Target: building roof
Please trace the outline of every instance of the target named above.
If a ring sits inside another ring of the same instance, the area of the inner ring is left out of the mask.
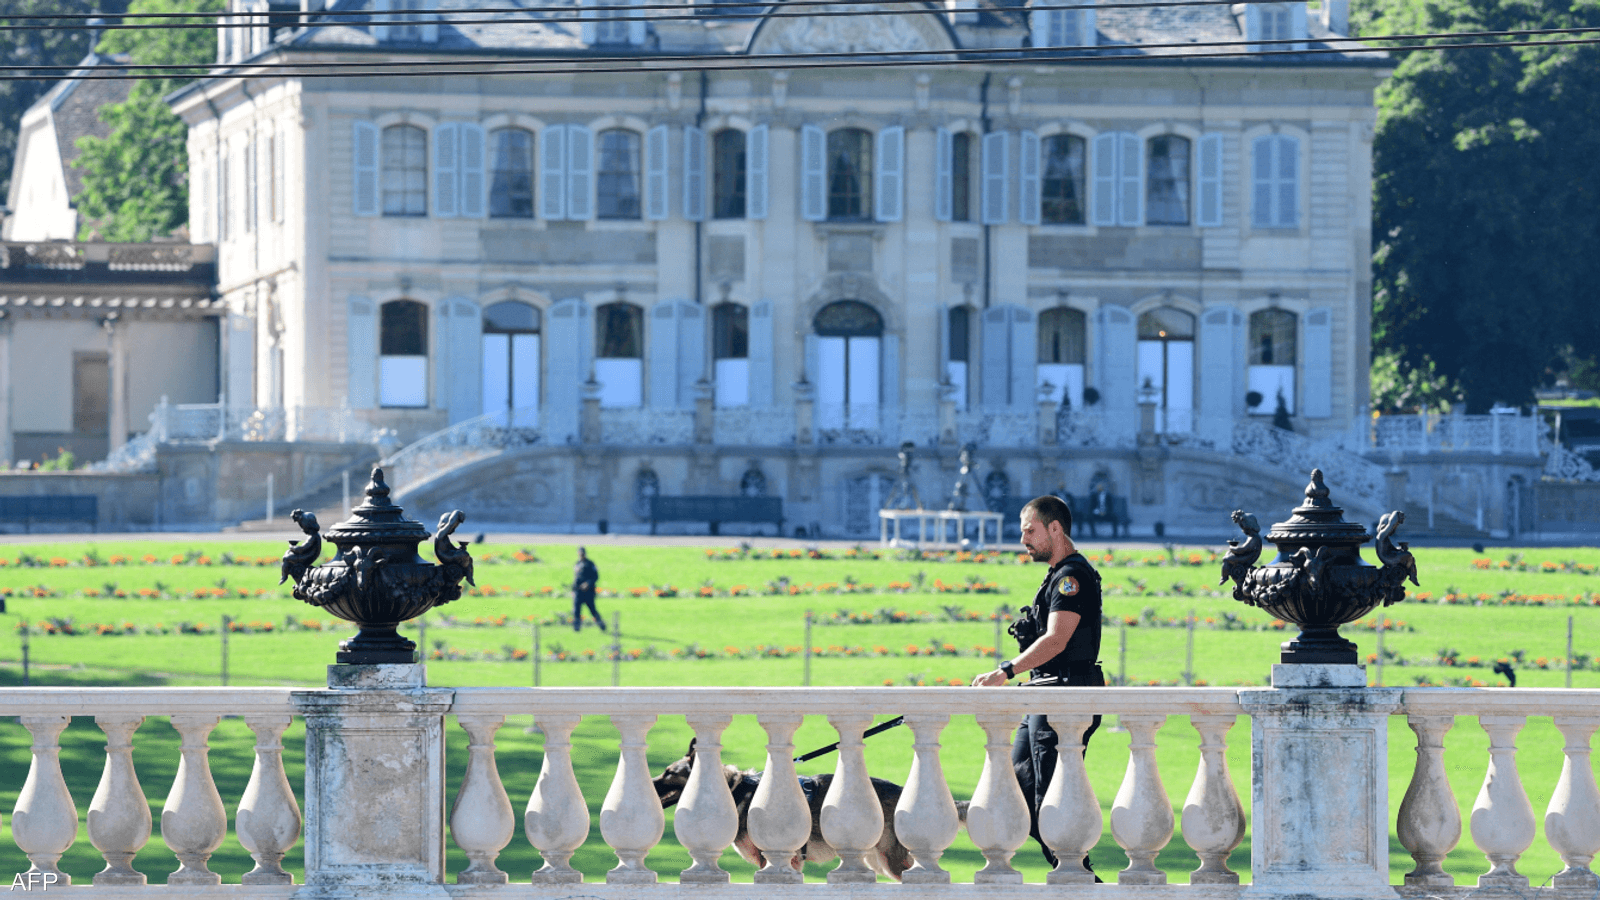
[[[87,136],[108,137],[112,128],[99,118],[102,106],[125,102],[134,82],[127,80],[86,80],[76,77],[68,77],[58,82],[29,108],[28,114],[45,107],[53,121],[68,197],[75,197],[82,189],[81,172],[71,164],[82,154],[77,145],[78,138]],[[79,65],[79,71],[110,63],[127,63],[127,57],[109,57],[91,53]]]

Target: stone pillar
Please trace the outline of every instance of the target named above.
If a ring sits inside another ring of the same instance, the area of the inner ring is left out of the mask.
[[[698,445],[708,445],[714,443],[714,382],[704,377],[695,382],[695,390],[693,420],[693,442]]]
[[[13,319],[8,315],[0,316],[0,459],[8,468],[15,456],[11,413],[12,407],[11,347],[13,326]]]
[[[103,322],[108,335],[109,353],[108,373],[110,384],[108,435],[108,453],[114,451],[126,443],[129,430],[125,336],[126,323],[109,315]]]
[[[1389,715],[1399,707],[1402,690],[1366,687],[1365,667],[1349,665],[1273,665],[1272,688],[1240,691],[1241,704],[1252,719],[1252,885],[1246,893],[1374,898],[1398,896],[1389,884],[1387,740]]]
[[[794,383],[796,430],[795,443],[805,445],[814,443],[814,402],[815,390],[810,382],[803,379]]]
[[[600,401],[599,396],[600,386],[591,373],[590,377],[582,386],[581,406],[579,426],[579,441],[586,444],[600,443],[602,439],[602,428],[600,416]]]
[[[329,665],[329,691],[297,691],[291,696],[296,709],[306,719],[305,820],[305,886],[294,893],[295,900],[343,900],[365,896],[444,899],[445,833],[444,717],[453,703],[453,690],[425,688],[425,665]]]

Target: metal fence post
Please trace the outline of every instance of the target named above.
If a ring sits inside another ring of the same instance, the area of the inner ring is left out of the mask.
[[[221,658],[221,683],[225,688],[229,683],[229,634],[232,618],[224,614],[221,618],[222,623]]]
[[[614,687],[620,686],[620,667],[621,641],[620,612],[613,612],[613,619],[612,685]]]
[[[535,620],[532,627],[533,633],[533,687],[541,687],[542,675],[541,668],[542,646],[539,620]]]
[[[813,615],[811,610],[807,610],[805,614],[803,658],[804,663],[803,676],[803,686],[810,687],[811,681],[812,637]]]
[[[1193,657],[1196,613],[1192,608],[1186,622],[1186,662],[1184,676],[1186,685],[1193,686],[1194,682]]]

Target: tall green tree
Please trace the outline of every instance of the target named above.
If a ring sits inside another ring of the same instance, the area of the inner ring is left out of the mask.
[[[83,219],[80,237],[96,236],[112,241],[143,241],[168,234],[188,222],[186,127],[162,99],[193,78],[169,77],[136,82],[127,101],[102,108],[100,117],[113,128],[105,139],[86,137],[77,142],[82,152],[75,164],[82,170],[84,189],[75,200]],[[204,65],[215,60],[216,37],[214,29],[151,29],[111,31],[100,45],[101,52],[127,54],[133,64]],[[166,22],[209,23],[222,8],[222,0],[132,0],[129,13],[157,13],[190,12],[211,14]]]
[[[1408,54],[1379,94],[1378,128],[1374,145],[1375,306],[1374,310],[1375,388],[1419,400],[1458,390],[1471,410],[1480,411],[1497,402],[1524,403],[1574,346],[1589,359],[1600,349],[1600,315],[1596,308],[1600,247],[1600,166],[1600,50],[1591,46],[1478,50],[1432,50]],[[1358,12],[1365,34],[1600,26],[1600,5],[1591,0],[1379,0]]]
[[[0,65],[73,65],[85,57],[91,48],[91,31],[80,23],[38,30],[6,30],[4,26],[39,25],[52,23],[17,19],[18,16],[59,14],[88,14],[99,10],[111,15],[121,11],[124,2],[97,3],[92,0],[5,0],[0,21]],[[18,126],[23,113],[54,85],[57,75],[38,79],[0,82],[0,200],[8,190],[16,148]]]

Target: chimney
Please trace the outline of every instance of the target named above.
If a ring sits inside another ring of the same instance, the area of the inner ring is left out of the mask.
[[[1322,23],[1331,32],[1338,35],[1349,35],[1349,0],[1322,0]]]

